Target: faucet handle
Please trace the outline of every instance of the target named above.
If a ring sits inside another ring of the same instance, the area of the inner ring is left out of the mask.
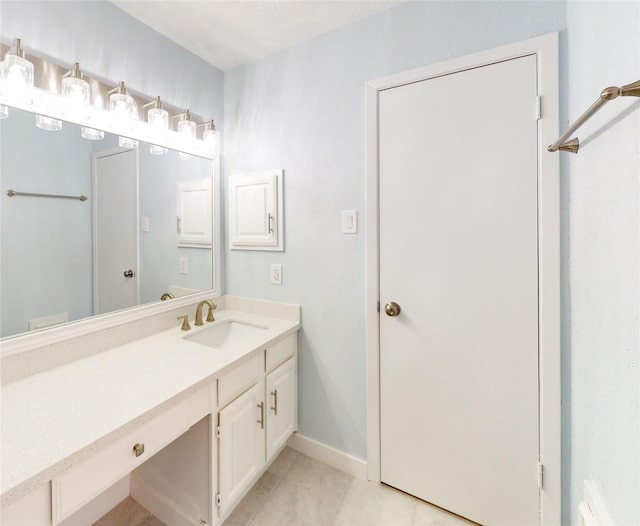
[[[189,323],[189,319],[188,315],[183,315],[176,318],[179,320],[183,319],[181,329],[182,331],[186,331],[191,330],[190,324]]]
[[[217,305],[212,302],[211,301],[211,305],[209,309],[208,308],[208,312],[206,320],[207,322],[211,322],[215,321],[213,310],[217,308]]]

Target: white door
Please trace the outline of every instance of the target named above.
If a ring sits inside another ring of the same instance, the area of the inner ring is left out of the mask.
[[[297,405],[296,400],[297,388],[296,363],[295,358],[291,358],[267,375],[266,383],[268,407],[267,416],[267,461],[284,446],[288,439],[295,430]]]
[[[106,313],[134,306],[139,304],[138,252],[138,199],[137,154],[135,150],[113,151],[94,154],[94,314]]]
[[[538,306],[536,56],[523,57],[382,91],[379,97],[380,227],[380,329],[381,481],[483,525],[521,526],[538,524],[539,491],[537,480],[538,446]],[[397,316],[385,315],[385,304],[396,302],[401,310]]]
[[[220,517],[224,516],[252,483],[256,475],[263,467],[265,463],[265,421],[267,409],[264,402],[264,381],[261,381],[219,412],[219,424],[220,429],[219,446],[219,473]]]

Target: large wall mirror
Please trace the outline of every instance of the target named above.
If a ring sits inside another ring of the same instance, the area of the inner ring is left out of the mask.
[[[5,338],[70,322],[168,299],[167,306],[179,298],[207,290],[216,295],[216,237],[214,233],[216,164],[214,160],[169,149],[162,155],[151,154],[150,145],[141,141],[136,148],[119,148],[118,136],[105,132],[102,141],[82,138],[79,125],[63,121],[61,130],[47,131],[35,126],[35,113],[9,107],[9,117],[0,120],[0,147],[1,215],[0,232],[1,282],[0,337]]]

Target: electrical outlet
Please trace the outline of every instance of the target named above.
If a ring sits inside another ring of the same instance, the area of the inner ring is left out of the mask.
[[[142,219],[142,232],[149,232],[149,220],[148,216],[143,216]]]
[[[186,257],[180,257],[179,261],[180,273],[183,274],[188,274],[188,258]]]
[[[281,285],[282,283],[282,265],[280,264],[271,264],[270,270],[271,279],[271,283],[274,284]]]

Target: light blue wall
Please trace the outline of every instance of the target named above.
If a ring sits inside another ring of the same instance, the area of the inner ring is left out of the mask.
[[[77,127],[66,125],[58,132],[45,131],[36,127],[34,114],[10,110],[10,119],[0,121],[0,152],[1,264],[0,269],[1,335],[5,336],[28,331],[28,320],[67,312],[69,321],[91,315],[93,310],[91,224],[91,200],[85,201],[27,197],[8,197],[5,192],[10,189],[26,192],[91,196],[91,143],[81,138]]]
[[[571,513],[565,514],[565,523],[577,524],[575,511],[582,492],[582,480],[595,480],[616,526],[640,525],[640,130],[640,100],[618,99],[609,104],[578,132],[583,147],[577,156],[564,155],[563,177],[567,185],[569,228],[564,233],[565,256],[568,267],[563,325],[565,336],[563,352],[563,442],[565,485],[565,501]],[[567,7],[568,25],[568,115],[574,120],[593,102],[605,86],[617,86],[640,79],[640,2],[631,2],[569,2]],[[618,119],[604,133],[591,137],[614,119]]]
[[[365,298],[364,275],[365,258],[364,225],[365,167],[365,82],[371,79],[554,31],[566,29],[566,7],[560,2],[415,2],[389,11],[225,74],[225,147],[223,159],[225,175],[282,167],[285,171],[285,253],[226,251],[227,291],[234,294],[301,303],[303,316],[299,350],[299,403],[300,431],[305,435],[360,458],[366,458]],[[357,209],[360,215],[360,232],[356,235],[340,234],[340,210]],[[283,286],[269,284],[269,263],[283,263]]]

